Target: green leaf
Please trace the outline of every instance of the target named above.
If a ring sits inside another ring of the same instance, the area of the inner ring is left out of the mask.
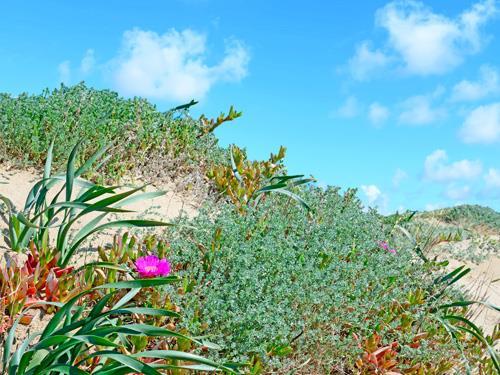
[[[75,375],[87,375],[91,374],[78,368],[70,365],[58,364],[47,367],[46,369],[40,371],[39,373],[40,375],[47,374],[58,373],[56,374]]]
[[[111,147],[111,144],[102,147],[87,160],[75,173],[75,177],[78,177],[82,175],[89,170],[96,161]]]
[[[465,307],[474,304],[480,304],[497,311],[500,312],[500,307],[494,305],[488,302],[484,301],[476,301],[470,300],[472,301],[457,301],[452,303],[441,305],[437,308],[441,309],[445,309],[455,307]]]
[[[166,276],[168,277],[156,278],[150,278],[130,280],[126,281],[122,281],[111,283],[101,285],[94,288],[95,289],[119,289],[140,288],[151,287],[170,284],[179,281],[179,278],[176,276]]]
[[[109,262],[92,262],[81,266],[73,271],[75,273],[82,270],[86,268],[99,268],[112,269],[124,272],[128,272],[131,270],[125,265],[119,265],[115,263]]]
[[[140,187],[118,194],[114,194],[111,196],[103,199],[90,205],[79,214],[80,217],[88,213],[96,211],[99,209],[105,208],[113,204],[118,202],[144,188],[145,187]]]
[[[166,194],[164,191],[153,191],[135,195],[131,197],[124,199],[121,201],[116,205],[113,207],[121,207],[132,204],[136,202],[144,200],[153,199],[157,197],[162,196]]]
[[[131,356],[135,357],[144,358],[154,358],[167,359],[179,361],[185,361],[198,363],[202,364],[207,365],[215,369],[224,370],[233,373],[235,372],[231,369],[220,365],[213,361],[203,357],[193,354],[180,351],[168,350],[150,350],[132,354]]]
[[[89,354],[87,358],[99,357],[111,359],[122,364],[131,369],[142,374],[149,375],[162,375],[158,371],[146,364],[130,356],[127,356],[117,352],[113,351],[100,351],[93,353]]]
[[[166,226],[170,226],[173,224],[158,221],[148,220],[120,220],[103,224],[99,226],[89,230],[85,233],[79,232],[67,252],[62,255],[58,262],[61,267],[66,267],[71,257],[76,250],[83,241],[88,237],[94,233],[110,228],[119,228],[142,227],[151,227]]]
[[[66,174],[66,183],[65,187],[66,191],[66,201],[70,201],[72,193],[74,180],[75,178],[75,165],[74,165],[77,153],[82,141],[79,141],[75,146],[71,152],[68,160]]]
[[[48,149],[46,161],[44,169],[43,179],[47,179],[49,178],[51,173],[51,169],[53,154],[54,141],[53,139]]]

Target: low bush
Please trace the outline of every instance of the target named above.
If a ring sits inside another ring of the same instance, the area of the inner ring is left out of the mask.
[[[306,202],[292,191],[294,187],[307,184],[315,180],[312,178],[306,178],[302,175],[296,175],[290,176],[285,174],[285,167],[283,161],[286,152],[286,148],[280,147],[278,154],[271,154],[268,160],[264,161],[251,161],[247,159],[246,152],[236,146],[231,146],[230,151],[230,164],[226,164],[222,163],[214,166],[207,172],[207,177],[214,182],[216,188],[221,196],[226,197],[228,201],[234,204],[237,209],[241,214],[245,214],[246,210],[251,207],[256,207],[265,197],[271,193],[284,194],[295,200],[308,210],[310,209]]]
[[[40,95],[22,94],[16,97],[0,93],[0,161],[7,161],[24,166],[42,167],[50,144],[54,140],[54,166],[58,168],[63,166],[72,148],[77,141],[84,140],[77,164],[79,164],[104,145],[114,143],[109,160],[105,163],[103,173],[92,177],[115,181],[126,175],[133,175],[139,172],[144,175],[152,174],[165,174],[169,177],[185,174],[198,170],[206,164],[218,160],[225,152],[217,146],[217,140],[210,131],[224,122],[233,120],[242,114],[231,109],[228,116],[222,114],[215,120],[208,120],[204,116],[199,120],[192,119],[186,110],[195,102],[162,113],[146,100],[140,98],[126,99],[119,97],[117,93],[107,90],[95,90],[82,83],[71,87],[62,86],[52,91],[46,90]]]
[[[184,226],[174,227],[170,233],[171,257],[181,270],[179,274],[184,278],[184,291],[178,302],[185,314],[183,323],[191,333],[212,335],[215,341],[224,345],[225,353],[233,360],[249,362],[255,368],[262,366],[295,366],[304,361],[308,362],[309,370],[325,373],[334,369],[347,372],[363,370],[362,357],[387,345],[397,349],[391,368],[417,372],[427,369],[448,369],[464,359],[445,328],[431,313],[430,301],[436,293],[435,277],[439,274],[439,265],[424,262],[411,250],[381,246],[387,233],[376,212],[364,213],[352,190],[341,196],[336,189],[330,188],[325,191],[312,188],[305,196],[316,215],[307,215],[304,210],[281,197],[270,197],[257,209],[241,215],[230,206],[218,207],[219,213],[215,217],[210,206],[191,223],[195,230]],[[368,344],[375,334],[377,344]],[[454,299],[459,295],[452,291]],[[439,299],[446,298],[446,292]]]

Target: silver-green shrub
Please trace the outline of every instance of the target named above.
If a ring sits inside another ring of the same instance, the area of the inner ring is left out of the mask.
[[[386,239],[384,226],[376,212],[364,212],[360,202],[350,190],[342,196],[335,187],[324,190],[313,188],[303,194],[315,214],[311,215],[283,197],[269,197],[260,208],[241,215],[230,205],[219,206],[215,209],[209,205],[189,226],[178,226],[169,233],[172,261],[179,264],[181,277],[185,279],[183,292],[177,298],[186,319],[182,322],[192,334],[209,335],[213,341],[223,344],[228,358],[239,361],[262,359],[269,366],[277,365],[277,357],[286,353],[288,358],[281,360],[280,366],[286,366],[289,361],[312,358],[316,366],[329,369],[352,370],[363,351],[359,347],[360,340],[377,332],[385,342],[411,343],[416,333],[431,330],[442,339],[441,353],[454,351],[446,341],[446,333],[431,319],[424,319],[428,309],[419,300],[418,293],[429,293],[433,287],[434,272],[409,250],[398,248],[394,254],[380,247],[378,242]],[[408,366],[417,362],[436,364],[445,357],[423,344],[417,348],[405,347],[400,351]],[[408,305],[402,313],[399,305]],[[404,324],[408,319],[411,323],[407,328]],[[421,319],[418,326],[414,322]]]

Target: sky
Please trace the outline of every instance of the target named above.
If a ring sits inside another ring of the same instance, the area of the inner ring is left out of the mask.
[[[283,145],[287,147],[286,163],[290,173],[313,175],[321,186],[357,187],[364,204],[386,213],[409,209],[424,210],[467,203],[485,205],[500,211],[500,0],[408,1],[344,1],[210,0],[70,2],[48,1],[0,1],[0,91],[16,95],[22,92],[39,93],[45,88],[57,88],[61,82],[69,85],[84,81],[92,87],[115,90],[125,97],[140,96],[148,98],[162,111],[196,98],[200,103],[191,110],[194,117],[203,114],[214,117],[232,105],[243,113],[243,117],[218,129],[216,133],[223,145],[235,143],[246,148],[250,158],[263,159]]]

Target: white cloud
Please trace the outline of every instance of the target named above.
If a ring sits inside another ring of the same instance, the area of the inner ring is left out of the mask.
[[[390,59],[380,50],[371,50],[370,44],[365,41],[358,46],[354,55],[348,62],[348,69],[354,79],[362,81],[368,79],[370,75],[384,67],[389,63]]]
[[[215,83],[223,81],[234,82],[242,80],[247,74],[247,69],[250,57],[247,49],[241,42],[234,40],[227,43],[224,57],[218,64],[210,65],[204,62],[207,55],[206,38],[203,34],[187,29],[180,32],[174,29],[163,34],[137,29],[124,32],[122,49],[119,57],[113,61],[113,75],[115,86],[124,95],[136,95],[165,100],[180,101],[203,98]]]
[[[465,185],[465,186],[458,187],[452,184],[452,185],[448,186],[446,190],[445,189],[444,194],[448,199],[455,200],[463,200],[469,197],[470,195],[471,190],[469,186]]]
[[[377,24],[387,30],[389,34],[389,46],[400,56],[404,63],[406,72],[420,75],[441,74],[446,72],[461,64],[466,55],[476,53],[481,49],[483,42],[486,38],[481,34],[481,27],[498,12],[495,0],[486,0],[478,2],[455,18],[450,18],[433,12],[431,8],[418,1],[404,0],[402,1],[393,1],[377,11],[376,18]]]
[[[456,84],[453,88],[451,99],[453,101],[471,101],[478,100],[493,94],[500,92],[500,78],[498,72],[487,64],[480,67],[480,75],[479,80],[475,81],[463,80]]]
[[[345,101],[338,109],[334,111],[334,115],[338,117],[348,118],[352,118],[357,116],[358,115],[360,110],[360,106],[359,102],[356,97],[352,96],[349,96]]]
[[[437,182],[449,182],[459,180],[470,180],[475,178],[482,173],[482,165],[480,161],[470,161],[466,159],[451,163],[448,163],[448,158],[447,154],[444,150],[438,149],[426,157],[424,164],[424,178],[427,180]]]
[[[406,179],[407,179],[408,175],[405,171],[399,168],[397,168],[394,175],[392,180],[393,184],[396,188],[400,186],[401,182]]]
[[[471,111],[466,118],[459,132],[461,139],[466,143],[494,143],[500,141],[500,102],[491,104],[480,106]]]
[[[442,107],[433,106],[433,101],[437,99],[443,95],[445,89],[441,86],[438,86],[433,93],[422,95],[418,95],[408,98],[401,104],[402,110],[399,117],[399,121],[404,124],[415,125],[427,125],[443,118],[447,115],[446,110]]]
[[[486,185],[487,188],[490,189],[496,188],[500,189],[500,170],[498,170],[494,168],[490,168],[487,173],[488,174],[485,174],[484,178]]]
[[[92,49],[88,49],[85,53],[85,54],[81,61],[80,65],[80,69],[81,73],[85,75],[91,72],[93,69],[95,65],[95,61],[94,50]]]
[[[369,107],[368,117],[372,124],[378,126],[385,122],[389,116],[390,112],[389,112],[388,108],[382,105],[377,102],[373,102]]]
[[[59,82],[68,85],[70,84],[71,76],[71,71],[70,62],[68,60],[61,62],[58,66]]]
[[[363,193],[366,197],[367,205],[370,207],[377,207],[381,213],[387,213],[388,199],[387,195],[383,193],[377,186],[372,184],[373,185],[361,185],[361,189]]]
[[[375,185],[362,185],[361,188],[367,199],[367,201],[369,205],[373,205],[382,195],[382,193],[379,188]]]

